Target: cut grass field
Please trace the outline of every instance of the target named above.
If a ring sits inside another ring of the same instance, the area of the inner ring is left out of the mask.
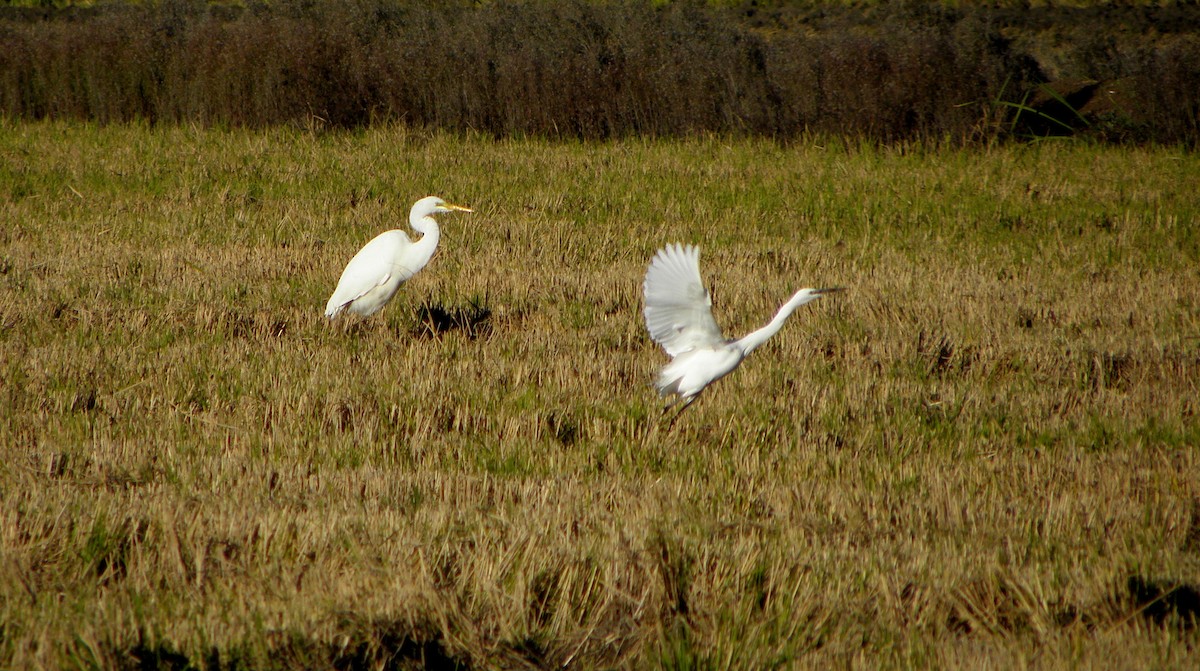
[[[791,145],[721,138],[576,144],[430,134],[397,128],[329,133],[0,122],[0,666],[7,668],[831,668],[1194,668],[1200,646],[1200,229],[1200,157],[1179,150],[1054,143],[969,149],[872,148],[816,139]],[[649,381],[665,359],[640,323],[641,278],[655,249],[671,241],[698,243],[718,322],[733,337],[758,327],[799,286],[845,286],[847,291],[802,308],[771,342],[711,389],[668,430]],[[475,214],[443,217],[441,251],[379,316],[328,324],[321,312],[345,262],[377,232],[404,224],[412,201],[432,193],[475,208]]]

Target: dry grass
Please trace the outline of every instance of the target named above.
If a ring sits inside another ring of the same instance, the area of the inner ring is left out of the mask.
[[[1200,461],[1196,382],[1200,367],[1200,236],[1195,227],[1200,161],[1188,152],[1056,144],[960,151],[719,140],[557,144],[381,130],[327,134],[2,123],[0,135],[0,666],[227,668],[773,667],[1184,668],[1195,662],[1200,575]],[[734,335],[755,327],[799,285],[846,285],[850,291],[800,312],[779,336],[666,431],[648,381],[663,359],[639,324],[640,280],[653,249],[671,240],[699,242],[721,325]],[[444,218],[443,250],[378,318],[329,327],[320,311],[345,261],[367,238],[403,219],[412,200],[432,192],[477,208],[474,215]]]

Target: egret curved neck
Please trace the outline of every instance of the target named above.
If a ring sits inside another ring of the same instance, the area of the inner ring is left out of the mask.
[[[738,348],[746,355],[755,350],[778,332],[788,317],[795,309],[788,309],[785,305],[767,325],[746,335],[733,343]]]
[[[792,297],[788,302],[783,305],[769,323],[763,327],[734,342],[733,346],[740,348],[745,356],[759,347],[778,332],[791,314],[799,307],[816,299],[820,295],[803,290]]]
[[[437,223],[432,217],[427,216],[419,218],[412,218],[409,222],[415,231],[423,236],[413,244],[413,250],[418,256],[419,267],[423,267],[433,256],[440,238],[440,229]]]

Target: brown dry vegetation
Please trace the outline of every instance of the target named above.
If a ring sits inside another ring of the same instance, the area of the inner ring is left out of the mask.
[[[557,1],[278,0],[270,3],[165,0],[158,2],[67,3],[67,7],[0,7],[0,114],[23,119],[71,119],[263,127],[280,123],[358,127],[380,122],[508,136],[579,138],[686,135],[707,132],[791,138],[814,132],[878,139],[973,142],[1011,135],[1079,133],[1121,142],[1200,143],[1200,12],[1193,1],[1107,3],[915,0],[857,3],[824,0],[723,2]],[[1068,90],[1066,106],[1019,107],[1044,95],[1047,80]]]
[[[1200,461],[1196,382],[1200,367],[1200,236],[1195,227],[1200,160],[1184,151],[1047,144],[976,151],[855,147],[812,139],[789,146],[722,138],[582,144],[492,140],[388,128],[343,134],[3,123],[0,142],[0,666],[23,668],[767,668],[771,667],[1188,668],[1196,661],[1200,568]],[[850,291],[801,311],[778,336],[666,430],[648,381],[665,358],[646,338],[639,317],[641,275],[655,248],[672,240],[696,242],[727,334],[755,328],[799,285],[845,285]],[[431,192],[476,207],[476,214],[443,218],[443,250],[380,316],[329,326],[320,311],[344,263],[368,237],[403,220],[411,201]]]

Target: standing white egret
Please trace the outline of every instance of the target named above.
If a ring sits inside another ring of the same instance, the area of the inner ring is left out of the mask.
[[[412,207],[409,218],[410,226],[423,236],[414,243],[403,230],[391,230],[380,234],[365,245],[348,263],[325,309],[325,316],[332,319],[345,309],[365,317],[376,313],[392,300],[401,285],[424,267],[431,259],[439,242],[440,229],[432,214],[456,211],[473,212],[469,208],[448,203],[434,195],[418,200]]]
[[[737,340],[725,340],[711,314],[711,299],[703,283],[699,269],[699,248],[674,244],[659,250],[650,264],[644,282],[644,317],[650,336],[672,357],[672,361],[660,371],[655,384],[661,396],[678,395],[674,402],[683,401],[680,413],[710,384],[736,369],[749,354],[779,331],[785,321],[797,308],[839,288],[801,289],[786,302],[767,325]]]

